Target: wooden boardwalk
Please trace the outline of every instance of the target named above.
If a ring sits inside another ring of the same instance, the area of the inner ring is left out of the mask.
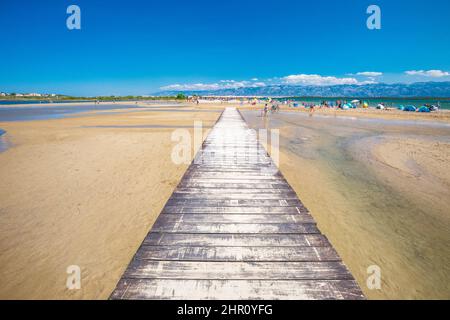
[[[111,299],[232,299],[364,299],[363,295],[357,283],[326,238],[320,233],[312,217],[259,143],[255,132],[249,129],[236,109],[227,108],[205,141],[202,148],[189,168],[131,262],[111,295]]]

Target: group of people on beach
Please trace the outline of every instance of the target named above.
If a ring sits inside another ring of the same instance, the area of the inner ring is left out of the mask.
[[[271,113],[275,113],[280,111],[280,106],[277,104],[272,104],[270,107],[270,109]],[[262,111],[262,115],[263,117],[267,117],[269,112],[269,105],[266,103]]]

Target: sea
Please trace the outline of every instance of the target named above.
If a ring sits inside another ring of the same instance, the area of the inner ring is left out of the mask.
[[[30,100],[26,99],[28,100],[0,100],[0,105],[10,105],[29,104],[38,104],[57,103],[73,103],[90,102],[94,102],[91,100],[87,100],[89,101],[83,100],[58,100],[54,101],[42,100]]]

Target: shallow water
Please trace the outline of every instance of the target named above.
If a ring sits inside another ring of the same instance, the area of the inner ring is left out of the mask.
[[[302,114],[284,113],[275,114],[266,119],[260,118],[258,112],[242,111],[243,116],[252,128],[271,128],[280,130],[281,170],[316,219],[321,229],[330,239],[355,276],[369,298],[450,298],[450,290],[447,285],[450,280],[450,222],[449,209],[450,190],[448,185],[440,185],[430,173],[430,178],[410,159],[404,164],[410,171],[411,177],[379,163],[372,152],[377,145],[393,139],[419,139],[433,144],[450,143],[450,128],[446,123],[417,121],[395,121],[375,119],[332,117]],[[382,289],[373,291],[366,288],[367,269],[371,264],[380,266],[382,273]],[[424,191],[431,186],[437,199],[430,198],[426,192],[417,192],[421,185],[409,188],[411,182],[423,185]],[[415,174],[421,179],[414,179]]]
[[[5,121],[23,121],[42,120],[57,119],[84,112],[109,110],[124,109],[136,109],[141,108],[135,105],[111,104],[75,104],[70,106],[28,107],[0,107],[0,122]]]
[[[167,104],[163,105],[159,104],[148,104],[144,106],[139,106],[135,104],[77,104],[61,106],[17,107],[0,107],[0,122],[5,121],[28,121],[41,120],[58,119],[74,115],[85,112],[102,112],[103,115],[112,114],[107,112],[110,111],[125,109],[129,112],[131,111],[140,112],[221,112],[217,110],[211,109],[201,109],[197,110],[193,109],[185,109],[190,107],[186,105]]]
[[[54,101],[50,102],[50,100],[0,100],[0,105],[8,105],[33,104],[38,104],[53,103],[57,104],[62,103],[73,103],[90,102],[88,101],[79,100],[65,101]]]
[[[9,144],[5,136],[6,131],[0,129],[0,152],[2,152],[6,150],[9,146]]]
[[[0,100],[0,105],[28,105],[53,104],[57,104],[78,103],[94,103],[96,100]],[[149,104],[168,105],[172,106],[178,104],[173,102],[153,100],[149,101],[142,100],[138,103],[145,104]],[[125,100],[116,100],[116,102],[126,102],[133,103],[133,101]],[[108,103],[112,105],[112,101]],[[108,102],[103,102],[106,103]]]

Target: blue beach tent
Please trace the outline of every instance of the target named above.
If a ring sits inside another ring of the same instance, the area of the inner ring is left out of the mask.
[[[417,110],[418,109],[414,106],[406,106],[404,109],[404,111],[409,112],[416,112]]]
[[[423,106],[419,108],[418,111],[419,112],[429,113],[430,111],[430,110],[427,106]]]

